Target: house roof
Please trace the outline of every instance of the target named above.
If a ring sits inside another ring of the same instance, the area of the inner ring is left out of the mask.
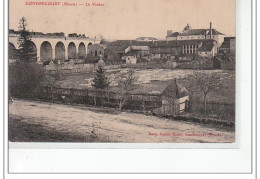
[[[215,46],[214,43],[210,42],[203,42],[202,46],[196,51],[207,52],[211,52],[214,46]]]
[[[163,90],[162,95],[167,97],[180,98],[188,95],[188,92],[186,88],[180,84],[177,83],[176,79],[175,78],[174,80],[172,80],[168,86]]]
[[[132,40],[119,40],[115,41],[109,44],[110,48],[112,46],[134,46],[132,45],[139,46],[149,46],[149,44],[153,43],[151,42],[142,41]]]
[[[210,39],[195,39],[193,40],[179,40],[163,41],[158,41],[151,44],[150,47],[167,47],[171,46],[171,47],[175,46],[178,47],[176,46],[191,45],[199,45],[204,42],[209,42],[213,43],[214,40]]]
[[[212,29],[212,35],[223,35],[225,34],[221,33],[215,29]],[[210,35],[210,29],[209,31],[207,35]]]
[[[165,37],[176,37],[181,34],[179,32],[175,32],[173,33],[172,33],[169,35]]]
[[[138,51],[149,51],[149,46],[137,46],[133,45],[135,46],[131,46],[131,50]]]
[[[226,48],[230,48],[230,43],[228,42],[223,42],[221,46],[220,45],[220,49]]]
[[[230,42],[231,40],[235,40],[235,37],[224,37],[224,41],[220,47],[220,49],[225,48],[230,48]]]
[[[89,47],[98,46],[102,48],[104,49],[108,46],[105,44],[94,44]]]
[[[115,41],[111,43],[107,46],[107,49],[113,51],[117,53],[123,53],[125,49],[131,46],[147,46],[149,47],[152,42],[143,41],[129,40],[118,40],[116,41]]]
[[[208,31],[205,29],[192,29],[184,31],[180,34],[180,36],[184,36],[197,35],[205,35],[205,31]]]

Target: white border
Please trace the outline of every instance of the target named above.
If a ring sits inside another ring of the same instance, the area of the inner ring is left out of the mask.
[[[250,36],[251,32],[251,8],[250,1],[240,0],[237,3],[237,51],[239,51],[237,63],[237,79],[237,83],[242,82],[238,85],[237,94],[240,98],[237,108],[240,112],[240,121],[239,126],[241,126],[239,149],[151,149],[73,149],[9,149],[9,162],[10,172],[33,173],[46,172],[53,173],[109,173],[113,172],[126,173],[160,173],[162,172],[171,173],[246,173],[251,172],[251,58],[251,40]],[[7,151],[7,130],[5,130],[5,151]],[[5,107],[5,129],[7,129],[7,112]],[[7,90],[7,76],[5,73],[5,93]],[[7,164],[7,156],[5,156],[5,164]],[[7,49],[5,49],[5,57],[7,53]],[[7,36],[4,41],[7,42]],[[6,68],[7,63],[5,63],[5,70]],[[9,177],[14,175],[6,175]],[[7,172],[7,167],[4,171]]]

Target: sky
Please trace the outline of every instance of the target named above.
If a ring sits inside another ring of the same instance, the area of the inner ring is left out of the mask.
[[[134,39],[138,37],[147,36],[161,39],[165,39],[167,29],[179,32],[181,32],[188,22],[192,28],[208,28],[211,21],[214,28],[228,36],[235,36],[236,32],[236,0],[102,0],[98,1],[84,0],[30,0],[9,0],[9,29],[13,29],[18,30],[19,23],[19,19],[24,16],[27,20],[29,30],[34,31],[47,33],[62,32],[66,34],[73,33],[84,34],[89,37],[98,37],[101,35],[107,39]],[[78,3],[78,6],[52,6],[26,5],[26,2],[58,2]],[[101,3],[105,6],[84,6],[87,3]],[[80,6],[81,2],[84,5]]]

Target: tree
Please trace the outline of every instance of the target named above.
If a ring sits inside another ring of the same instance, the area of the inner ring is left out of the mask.
[[[92,85],[94,89],[103,89],[103,90],[108,88],[110,83],[107,77],[106,76],[105,71],[102,66],[99,66],[97,70],[96,71],[93,81],[93,84]]]
[[[130,93],[134,88],[135,83],[137,79],[134,75],[134,71],[133,70],[129,70],[127,73],[120,76],[119,75],[118,86],[118,90],[117,95],[119,110],[121,110],[124,105],[127,101],[129,99]]]
[[[9,90],[10,96],[21,96],[30,95],[34,93],[38,88],[41,84],[42,81],[44,77],[44,70],[42,66],[38,64],[34,63],[27,63],[18,61],[13,64],[9,64]]]
[[[27,21],[25,17],[23,17],[20,19],[19,26],[19,37],[18,39],[19,49],[18,49],[20,60],[24,62],[30,62],[35,61],[36,53],[36,52],[33,45],[32,46],[31,37],[29,31],[27,29]]]
[[[19,54],[18,53],[19,57],[20,60],[15,62],[15,63],[9,65],[9,90],[10,96],[14,95],[15,96],[25,96],[32,95],[40,86],[42,81],[44,77],[44,70],[42,66],[35,63],[30,63],[35,55],[35,52],[32,47],[31,44],[29,31],[26,30],[27,24],[26,20],[24,17],[20,19],[20,31],[19,29],[20,37],[18,38],[19,48],[18,50]]]
[[[58,65],[55,65],[54,67],[55,69],[51,71],[45,71],[45,82],[47,83],[48,87],[52,88],[51,89],[56,86],[57,81],[61,80],[62,78],[61,70],[59,69]],[[51,94],[52,102],[54,102],[54,97],[53,93]]]
[[[207,104],[207,96],[210,92],[215,91],[219,89],[219,85],[221,81],[220,82],[220,77],[215,74],[205,74],[196,72],[192,73],[194,74],[196,88],[203,93],[204,109],[205,114],[206,116]]]
[[[102,66],[98,66],[98,70],[97,68],[93,81],[93,84],[92,85],[95,90],[108,90],[108,89],[110,82],[108,78],[106,76],[105,71]],[[95,95],[94,100],[95,106],[96,104],[96,97]]]

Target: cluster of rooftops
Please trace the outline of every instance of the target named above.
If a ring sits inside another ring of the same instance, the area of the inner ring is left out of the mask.
[[[168,47],[181,47],[187,45],[198,45],[202,44],[201,48],[200,49],[205,51],[210,50],[214,47],[214,42],[216,42],[212,39],[202,39],[198,40],[180,40],[168,41],[164,40],[156,41],[147,41],[129,40],[120,40],[114,41],[106,45],[106,48],[117,52],[124,51],[127,47],[132,46],[146,46],[151,48]]]

